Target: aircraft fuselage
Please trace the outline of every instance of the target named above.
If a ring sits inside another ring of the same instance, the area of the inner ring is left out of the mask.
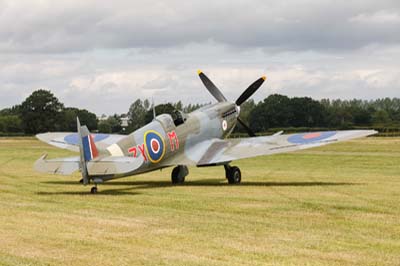
[[[182,161],[189,160],[194,156],[196,144],[214,139],[222,139],[227,137],[234,129],[240,110],[233,102],[221,102],[207,106],[188,114],[180,114],[183,116],[174,118],[168,114],[163,114],[158,116],[150,123],[132,133],[125,138],[107,148],[107,153],[103,156],[125,156],[132,157],[142,162],[138,168],[131,172],[120,175],[103,175],[92,178],[99,178],[105,181],[112,179],[151,171],[175,165],[171,161],[172,158],[180,157]],[[88,169],[90,175],[92,169]]]

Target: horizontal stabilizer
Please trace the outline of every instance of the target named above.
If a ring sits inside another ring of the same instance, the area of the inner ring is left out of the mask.
[[[117,157],[107,157],[97,160],[87,162],[87,166],[88,172],[90,176],[103,175],[116,175],[129,173],[134,171],[140,167],[144,163],[143,159],[136,158],[130,157]],[[75,157],[52,159],[46,159],[48,154],[45,154],[36,161],[34,165],[34,169],[39,172],[52,174],[69,175],[76,171],[80,169],[80,160],[79,156]]]
[[[79,157],[73,157],[65,158],[53,159],[47,160],[47,154],[45,154],[37,160],[34,165],[34,169],[39,172],[52,174],[69,175],[78,170],[79,170],[80,165],[79,161]]]
[[[114,156],[110,157],[106,157],[99,160],[95,160],[87,162],[87,169],[90,176],[103,175],[116,175],[130,173],[138,169],[143,163],[143,159],[139,158],[128,157],[122,156],[120,157]]]

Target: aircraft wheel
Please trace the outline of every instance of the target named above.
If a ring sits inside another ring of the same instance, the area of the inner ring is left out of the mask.
[[[95,185],[94,187],[92,187],[90,192],[92,193],[90,194],[96,194],[97,192],[97,188]]]
[[[241,181],[241,172],[239,168],[235,166],[231,166],[233,167],[229,167],[229,169],[227,173],[228,179],[228,183],[231,184],[239,184]]]
[[[186,177],[188,174],[188,170],[187,166],[181,165],[179,165],[174,168],[171,174],[171,180],[173,184],[179,184],[184,183],[185,179],[185,175]]]

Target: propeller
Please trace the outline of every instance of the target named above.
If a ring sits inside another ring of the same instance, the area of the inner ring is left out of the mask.
[[[208,77],[200,70],[198,70],[198,74],[200,78],[204,85],[207,89],[218,101],[219,102],[224,102],[228,100],[225,97],[222,93]],[[236,101],[235,103],[238,107],[239,106],[243,103],[249,98],[259,89],[266,79],[266,78],[267,77],[263,76],[257,80],[250,85],[240,96]],[[250,137],[254,137],[256,136],[254,132],[238,117],[237,116],[237,120],[242,126],[246,131]]]
[[[247,132],[250,137],[255,137],[256,135],[242,120],[238,117],[237,116],[237,120],[241,125]]]
[[[251,84],[240,96],[236,101],[236,105],[240,106],[240,105],[253,95],[261,86],[266,79],[265,75]]]
[[[204,85],[207,89],[218,101],[219,102],[223,102],[227,101],[227,100],[223,94],[221,92],[206,75],[200,70],[198,70],[198,74],[200,78]]]

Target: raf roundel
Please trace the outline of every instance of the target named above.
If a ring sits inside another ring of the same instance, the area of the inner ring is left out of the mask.
[[[225,121],[224,119],[222,122],[222,128],[225,132],[227,129],[227,125],[228,127],[227,123],[226,119]]]
[[[146,148],[146,152],[150,161],[153,163],[157,163],[163,159],[165,152],[165,144],[163,139],[161,135],[157,132],[153,130],[150,130],[145,133],[144,137],[144,141]]]
[[[296,144],[308,144],[324,140],[336,135],[336,132],[334,131],[327,131],[323,132],[319,132],[305,133],[297,134],[290,136],[287,140],[289,141],[288,142]]]

